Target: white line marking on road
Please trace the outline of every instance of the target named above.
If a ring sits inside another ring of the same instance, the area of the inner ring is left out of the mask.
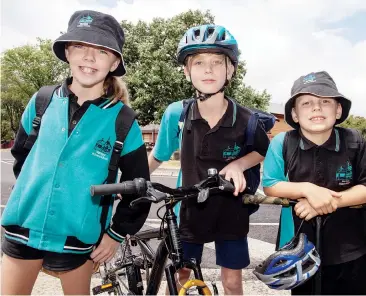
[[[250,223],[250,225],[257,226],[278,226],[279,224],[280,223],[275,223],[259,222],[252,222],[254,223]],[[146,220],[146,224],[155,225],[160,225],[162,220],[154,218],[149,218],[147,219]]]
[[[254,223],[250,223],[250,225],[257,226],[278,226],[279,224],[279,223],[259,222],[252,222]]]
[[[5,208],[5,205],[0,205],[1,208]]]
[[[9,162],[1,160],[2,163],[7,163],[5,164],[13,165],[13,162]]]

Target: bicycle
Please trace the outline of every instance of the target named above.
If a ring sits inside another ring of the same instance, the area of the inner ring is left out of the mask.
[[[91,195],[122,194],[136,194],[142,197],[131,202],[130,206],[132,207],[141,202],[149,202],[158,203],[164,201],[164,205],[158,209],[158,215],[162,221],[160,229],[142,231],[125,240],[121,248],[122,255],[113,266],[103,265],[102,284],[93,288],[93,295],[105,292],[124,295],[122,288],[126,289],[128,294],[142,295],[144,289],[142,280],[141,271],[145,270],[147,283],[146,288],[146,295],[156,295],[159,290],[164,271],[166,276],[169,291],[171,295],[185,295],[195,289],[202,295],[211,295],[211,291],[203,279],[200,264],[193,259],[187,261],[183,261],[183,253],[178,231],[177,219],[173,209],[178,202],[189,198],[196,198],[199,203],[206,201],[210,195],[221,192],[234,192],[234,186],[217,173],[217,169],[209,169],[207,179],[191,187],[173,189],[161,184],[148,181],[141,178],[116,184],[95,185],[91,187]],[[187,282],[180,287],[179,294],[176,286],[175,275],[180,268],[188,268],[194,271],[194,279]],[[149,245],[148,241],[156,237],[161,241],[155,253]],[[136,255],[131,252],[131,246],[140,246],[141,254]],[[159,216],[159,211],[165,207],[166,211],[163,217]],[[218,294],[217,287],[213,284],[214,293]],[[165,266],[167,258],[173,262]],[[127,284],[122,281],[123,276],[127,277]]]
[[[131,207],[141,202],[152,202],[157,203],[164,201],[164,205],[158,209],[158,213],[164,206],[166,210],[164,217],[159,217],[163,220],[160,229],[142,231],[126,239],[122,246],[122,256],[117,259],[114,267],[108,267],[108,263],[103,265],[107,272],[102,273],[102,284],[93,289],[93,294],[108,292],[117,295],[125,295],[121,289],[121,285],[126,289],[128,294],[142,295],[144,289],[142,280],[141,271],[145,269],[147,285],[146,295],[156,295],[159,290],[164,271],[166,275],[170,295],[185,295],[190,292],[192,288],[196,288],[200,294],[211,295],[211,291],[203,279],[200,265],[193,259],[188,262],[183,262],[183,256],[179,238],[176,217],[173,208],[179,201],[189,198],[197,198],[198,202],[204,202],[212,194],[219,192],[234,192],[234,186],[219,175],[215,169],[209,169],[207,179],[191,187],[173,189],[158,183],[154,183],[143,179],[138,179],[117,184],[91,186],[92,195],[114,194],[118,193],[125,194],[137,194],[141,196],[146,195],[135,200],[131,203]],[[256,195],[242,194],[242,203],[249,205],[270,204],[274,205],[291,206],[295,205],[297,201],[275,197],[269,197],[257,192]],[[193,269],[195,279],[189,281],[181,287],[178,294],[174,275],[182,267]],[[321,229],[323,224],[321,216],[316,216],[316,250],[321,251],[320,241]],[[155,253],[149,245],[148,241],[155,238],[162,240]],[[316,291],[320,291],[321,271],[316,274]],[[132,254],[131,247],[139,245],[142,254]],[[173,262],[164,268],[168,256]],[[124,283],[120,278],[126,275],[128,284]],[[214,294],[218,294],[216,285],[212,283]],[[359,205],[352,208],[366,208],[366,205]]]

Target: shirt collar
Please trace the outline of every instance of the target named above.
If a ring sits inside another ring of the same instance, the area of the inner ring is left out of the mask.
[[[70,90],[69,85],[71,85],[73,78],[74,77],[70,77],[66,79],[65,80],[61,86],[61,93],[63,97],[68,97],[71,102],[76,103],[78,99],[76,95]],[[93,104],[98,106],[103,103],[106,102],[107,98],[105,96],[101,96],[101,97],[91,100],[85,101],[84,104]]]
[[[235,103],[232,99],[224,98],[228,101],[228,105],[226,111],[223,116],[220,120],[220,126],[227,127],[232,127],[236,121],[237,107]],[[195,102],[191,105],[191,115],[190,119],[193,120],[199,120],[203,119],[199,111],[197,101],[193,101]]]
[[[335,128],[334,128],[328,140],[323,144],[319,146],[326,149],[330,151],[332,151],[339,152],[340,146],[340,142],[339,131]],[[299,129],[300,139],[300,148],[303,150],[308,150],[314,147],[318,147],[318,146],[318,145],[314,143],[308,139],[302,134],[301,129]]]

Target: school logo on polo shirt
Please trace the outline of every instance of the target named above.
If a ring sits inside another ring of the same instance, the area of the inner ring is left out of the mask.
[[[351,182],[353,177],[352,170],[352,166],[350,162],[348,160],[347,163],[345,165],[341,166],[340,166],[336,172],[336,179],[338,183],[338,185],[349,185]]]
[[[236,159],[239,154],[241,150],[241,148],[240,147],[236,145],[236,142],[232,147],[228,146],[223,152],[223,158],[227,161],[231,160]]]
[[[109,160],[108,155],[112,149],[112,146],[109,140],[109,138],[106,142],[103,137],[102,139],[97,141],[94,147],[94,151],[92,154],[92,155],[105,160]]]

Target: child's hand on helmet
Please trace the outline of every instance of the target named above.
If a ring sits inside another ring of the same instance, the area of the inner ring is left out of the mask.
[[[239,193],[244,191],[246,187],[246,181],[244,176],[242,167],[241,167],[237,161],[233,161],[225,167],[218,173],[221,175],[225,175],[225,179],[230,182],[232,178],[235,187],[235,191],[233,194],[237,197]]]

